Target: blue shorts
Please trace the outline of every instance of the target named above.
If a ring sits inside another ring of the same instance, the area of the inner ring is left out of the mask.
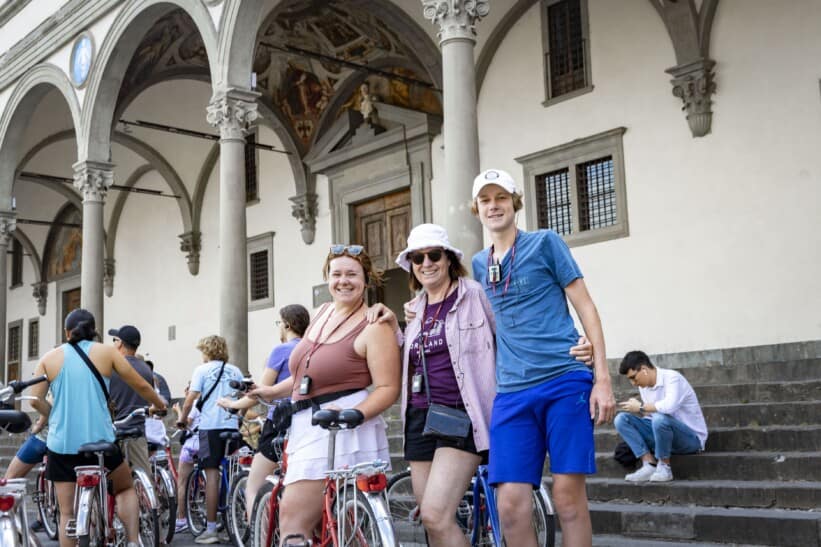
[[[34,435],[30,435],[26,441],[21,445],[16,454],[16,457],[24,463],[31,465],[42,462],[43,458],[46,453],[46,443],[38,438]]]
[[[513,482],[518,483],[529,483],[536,487],[540,485],[546,451],[550,457],[550,471],[554,474],[592,474],[596,472],[593,426],[589,411],[589,398],[593,383],[591,373],[584,371],[572,371],[538,385],[523,390],[497,394],[493,406],[490,429],[489,482],[493,484]]]

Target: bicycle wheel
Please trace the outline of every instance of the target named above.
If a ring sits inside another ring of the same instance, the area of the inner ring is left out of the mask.
[[[278,491],[274,507],[271,506],[273,489],[274,485],[266,480],[259,490],[253,504],[249,529],[250,529],[248,545],[252,547],[278,547],[280,542],[279,528],[278,523],[278,504],[281,497],[282,489]],[[266,538],[268,532],[272,516],[274,520],[271,530],[271,538]]]
[[[554,547],[555,539],[555,516],[552,511],[552,504],[544,498],[548,494],[540,490],[533,490],[533,524],[537,538],[537,544],[542,547]]]
[[[87,533],[77,536],[77,542],[78,547],[104,547],[106,540],[106,535],[103,514],[100,507],[99,493],[95,489],[88,498],[89,508],[87,514],[88,518],[88,522],[86,527]]]
[[[194,536],[198,536],[204,532],[206,527],[206,479],[204,470],[195,467],[189,475],[186,481],[186,493],[185,500],[186,506],[185,511],[189,529]]]
[[[385,538],[379,526],[377,517],[366,496],[355,487],[352,483],[348,488],[337,492],[337,501],[336,512],[337,518],[344,518],[344,534],[339,539],[339,545],[346,547],[392,547],[395,543],[394,538]]]
[[[159,505],[159,512],[158,510],[160,538],[163,543],[170,544],[173,538],[175,531],[175,522],[177,511],[177,498],[173,480],[169,471],[162,467],[157,466],[154,477],[157,488],[156,492]]]
[[[248,477],[248,471],[242,471],[234,474],[228,496],[227,525],[229,535],[235,547],[244,547],[248,539],[250,533],[248,523],[247,509],[245,495],[245,490]]]
[[[400,543],[417,543],[426,544],[426,533],[419,517],[417,502],[413,492],[410,471],[407,470],[394,475],[389,479],[386,491],[388,504],[388,509],[396,531]]]
[[[59,508],[57,504],[56,492],[53,483],[45,478],[45,469],[38,472],[36,497],[38,509],[39,518],[43,525],[45,532],[49,539],[54,540],[58,540],[59,518]]]
[[[159,513],[158,508],[153,505],[148,491],[148,487],[143,483],[143,479],[134,474],[134,489],[137,495],[140,513],[139,522],[139,534],[143,547],[159,547],[160,541]]]

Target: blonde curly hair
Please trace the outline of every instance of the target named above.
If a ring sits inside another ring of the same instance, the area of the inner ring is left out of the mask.
[[[196,347],[204,356],[210,360],[215,360],[227,362],[229,358],[227,343],[223,337],[216,335],[211,335],[203,338],[197,343]]]

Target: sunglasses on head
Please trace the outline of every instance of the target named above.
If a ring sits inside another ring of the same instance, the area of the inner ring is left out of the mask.
[[[440,249],[435,249],[430,251],[424,252],[413,252],[408,255],[408,259],[416,265],[421,265],[424,263],[425,255],[429,258],[431,262],[438,262],[443,257],[444,251]]]
[[[344,254],[348,254],[350,256],[357,256],[361,254],[364,250],[364,246],[360,245],[351,245],[335,244],[330,247],[330,253],[336,256],[340,256]]]

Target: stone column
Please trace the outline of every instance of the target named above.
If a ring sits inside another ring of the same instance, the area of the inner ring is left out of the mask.
[[[207,108],[207,121],[220,130],[220,188],[219,235],[220,257],[220,334],[226,338],[231,362],[247,374],[248,368],[248,291],[245,177],[245,137],[257,116],[256,93],[232,89],[216,94]]]
[[[479,161],[474,48],[476,40],[475,23],[489,12],[489,0],[422,0],[425,17],[439,26],[440,45],[442,54],[443,98],[444,177],[437,180],[444,194],[444,205],[437,210],[442,217],[433,219],[446,228],[451,241],[466,254],[465,266],[470,267],[470,257],[482,248],[482,230],[480,222],[470,213],[472,181],[479,172]]]
[[[95,318],[98,332],[104,332],[103,302],[104,258],[104,205],[107,191],[113,182],[113,164],[93,161],[83,161],[74,164],[74,186],[81,192],[83,200],[81,283],[81,306],[91,312]]]
[[[16,227],[16,213],[9,211],[0,211],[0,363],[4,364],[0,373],[0,381],[5,381],[5,364],[7,361],[6,345],[7,325],[7,294],[8,288],[7,271],[7,254],[9,246],[12,241],[12,234]]]

